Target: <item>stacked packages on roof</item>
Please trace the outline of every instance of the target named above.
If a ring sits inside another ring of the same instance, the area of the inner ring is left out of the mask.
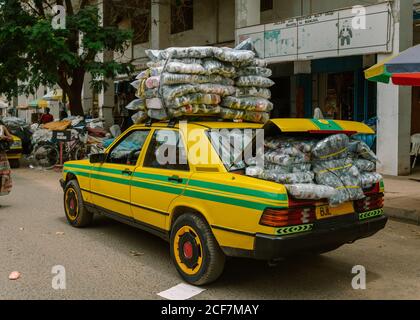
[[[322,140],[287,138],[288,137],[268,138],[265,142],[265,168],[256,168],[251,167],[247,169],[247,175],[284,184],[290,195],[297,199],[313,200],[329,199],[330,206],[338,206],[349,201],[364,199],[364,189],[368,189],[382,180],[382,176],[375,172],[377,157],[365,143],[357,140],[353,140],[344,134],[336,134]]]
[[[139,74],[136,81],[132,85],[138,89],[137,97],[140,98],[127,105],[127,109],[139,111],[133,118],[136,123],[143,122],[148,118],[160,120],[189,117],[211,117],[260,123],[268,122],[273,105],[270,101],[271,93],[269,88],[275,83],[268,78],[272,75],[271,70],[267,68],[264,60],[257,59],[254,51],[214,47],[189,47],[185,48],[169,48],[165,50],[147,50],[146,53],[151,60],[148,64],[149,69]]]

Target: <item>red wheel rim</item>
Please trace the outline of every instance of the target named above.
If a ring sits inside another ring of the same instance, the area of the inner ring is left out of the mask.
[[[189,241],[187,242],[185,242],[183,246],[183,251],[185,258],[190,259],[192,258],[193,254],[193,247],[191,242]]]

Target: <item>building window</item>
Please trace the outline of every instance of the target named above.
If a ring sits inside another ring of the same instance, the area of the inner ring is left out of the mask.
[[[181,33],[182,32],[193,29],[193,0],[171,0],[171,34]]]
[[[273,10],[273,0],[261,0],[261,11],[264,11]]]
[[[133,44],[135,45],[149,42],[150,30],[150,14],[143,14],[145,15],[140,15],[132,19],[133,40]]]

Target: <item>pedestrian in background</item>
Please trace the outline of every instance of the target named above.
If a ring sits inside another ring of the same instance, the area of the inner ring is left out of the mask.
[[[5,125],[0,120],[0,196],[8,195],[11,192],[12,188],[11,170],[7,155],[7,152],[10,148],[11,143],[13,142],[13,138]]]
[[[54,117],[50,114],[50,110],[49,108],[45,108],[45,112],[41,117],[39,123],[42,124],[46,124],[54,121]]]

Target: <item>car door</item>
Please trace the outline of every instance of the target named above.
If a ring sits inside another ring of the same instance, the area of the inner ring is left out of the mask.
[[[96,165],[93,169],[91,177],[91,188],[93,204],[98,207],[105,209],[109,212],[127,217],[132,217],[130,205],[130,196],[131,180],[146,141],[151,130],[134,130],[130,131],[126,134],[113,145],[107,154],[106,160],[104,163]]]
[[[132,211],[134,219],[160,229],[164,229],[168,212],[171,202],[182,194],[188,182],[191,175],[190,169],[186,158],[185,143],[177,129],[163,129],[155,129],[151,137],[147,150],[144,155],[143,164],[136,168],[133,178],[131,192]]]

